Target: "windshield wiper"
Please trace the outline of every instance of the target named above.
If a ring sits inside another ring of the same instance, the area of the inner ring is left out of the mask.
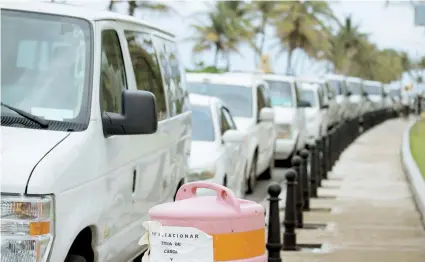
[[[27,119],[39,124],[41,126],[46,129],[49,125],[48,121],[42,118],[37,116],[30,113],[14,107],[3,103],[1,101],[1,106],[3,106],[7,108],[12,111],[13,111]]]

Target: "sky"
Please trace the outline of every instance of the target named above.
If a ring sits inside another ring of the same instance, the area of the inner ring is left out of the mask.
[[[340,0],[336,2],[329,2],[335,14],[342,22],[346,16],[351,15],[355,25],[359,25],[362,31],[369,34],[369,38],[380,48],[391,48],[401,51],[406,51],[414,59],[425,55],[425,27],[414,26],[414,8],[406,1],[393,1],[389,6],[385,7],[385,0],[375,1],[371,0],[355,1]],[[192,51],[193,43],[187,40],[193,33],[190,24],[194,23],[193,14],[205,12],[213,1],[162,1],[169,4],[181,15],[168,15],[145,12],[140,12],[135,15],[146,21],[157,25],[173,33],[177,36],[181,57],[186,68],[193,68],[196,61],[204,60],[206,64],[213,64],[213,52],[209,52],[198,55],[194,55]],[[231,70],[255,70],[254,53],[248,46],[241,46],[240,51],[242,55],[234,54],[231,58]],[[278,73],[284,73],[286,68],[286,53],[277,52],[275,39],[269,38],[266,44],[265,53],[271,57],[271,65],[273,70]],[[312,61],[301,52],[297,52],[294,59],[297,61],[296,70],[311,74],[319,74],[325,71],[325,64]],[[68,0],[68,2],[96,9],[106,9],[109,0]],[[126,13],[126,4],[121,4],[117,7],[119,12]],[[225,61],[221,60],[220,66],[224,66]]]

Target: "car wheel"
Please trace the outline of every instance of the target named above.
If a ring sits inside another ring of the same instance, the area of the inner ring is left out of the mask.
[[[273,154],[270,161],[269,167],[261,174],[260,179],[265,180],[270,180],[272,178],[274,169],[275,167],[274,154]]]
[[[253,159],[252,162],[250,171],[247,183],[247,189],[246,193],[248,194],[252,194],[254,190],[256,181],[257,162],[257,155],[255,154]]]

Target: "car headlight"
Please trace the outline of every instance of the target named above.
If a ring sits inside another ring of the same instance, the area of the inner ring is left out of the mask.
[[[38,262],[47,261],[51,247],[53,243],[54,231],[54,221],[53,217],[54,213],[53,198],[50,196],[32,197],[24,196],[12,196],[1,194],[1,261],[4,262],[26,261],[31,262]]]
[[[278,124],[276,125],[278,134],[277,138],[283,139],[287,139],[292,137],[292,126],[289,124]]]

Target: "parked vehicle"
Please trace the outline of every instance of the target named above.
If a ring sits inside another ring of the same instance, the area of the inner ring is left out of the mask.
[[[15,261],[80,261],[118,262],[131,260],[145,250],[138,245],[144,221],[148,220],[148,210],[155,205],[172,199],[187,173],[191,138],[191,115],[185,88],[185,77],[180,62],[174,36],[163,30],[134,18],[115,13],[48,3],[9,3],[1,3],[2,57],[1,73],[2,171],[1,195],[2,215],[2,257]]]
[[[305,126],[305,107],[309,106],[309,104],[301,100],[299,92],[297,88],[296,82],[294,77],[288,76],[267,74],[262,77],[267,82],[270,92],[272,104],[275,111],[275,121],[277,129],[277,138],[275,144],[275,160],[283,160],[289,164],[292,157],[295,153],[305,147],[307,140],[307,132]]]
[[[246,177],[247,185],[247,193],[252,193],[257,179],[261,174],[266,178],[271,178],[274,166],[274,144],[276,137],[276,132],[274,124],[274,112],[270,105],[270,101],[268,97],[267,83],[262,80],[261,74],[251,73],[227,73],[223,74],[195,73],[186,74],[188,85],[188,92],[210,96],[214,96],[220,99],[229,108],[238,129],[246,133],[249,142],[247,151],[249,171]]]
[[[370,102],[371,105],[370,110],[382,109],[384,106],[384,95],[385,97],[384,91],[383,84],[377,81],[372,81],[364,80],[363,83],[363,88],[367,95],[367,101],[371,101]]]
[[[328,74],[324,76],[326,83],[326,89],[329,93],[333,95],[334,99],[330,99],[329,108],[329,112],[332,112],[330,118],[333,119],[332,123],[329,129],[337,124],[347,120],[351,117],[352,112],[350,111],[352,106],[349,98],[351,94],[347,89],[345,80],[345,76],[332,74]],[[330,98],[328,94],[328,99]]]
[[[306,123],[305,125],[307,132],[307,139],[308,143],[314,143],[316,139],[317,139],[326,134],[328,126],[329,119],[327,119],[328,113],[328,105],[324,103],[324,85],[319,82],[305,79],[301,79],[299,78],[297,83],[299,88],[300,99],[307,102],[311,105],[305,108],[305,119]]]
[[[194,94],[189,95],[192,113],[192,135],[191,152],[189,164],[190,169],[187,177],[186,182],[205,180],[226,186],[232,190],[239,198],[243,198],[246,192],[245,183],[245,178],[248,166],[246,152],[246,148],[248,144],[247,136],[241,131],[238,130],[229,109],[218,98]],[[202,191],[198,190],[197,195],[201,194],[216,193],[210,190]]]
[[[350,117],[352,118],[361,116],[363,112],[365,112],[366,107],[366,103],[364,91],[362,85],[362,79],[354,77],[346,77],[346,85],[350,103],[350,108],[349,112],[351,112]]]

